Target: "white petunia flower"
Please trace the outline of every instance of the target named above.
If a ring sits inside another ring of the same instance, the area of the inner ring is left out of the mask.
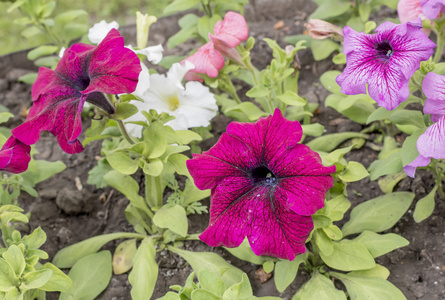
[[[95,44],[99,44],[107,35],[110,30],[113,29],[117,29],[119,28],[119,24],[115,21],[108,23],[104,20],[101,21],[101,22],[94,24],[94,26],[89,29],[88,37],[91,42]]]
[[[134,100],[130,102],[139,109],[138,113],[125,120],[126,122],[147,121],[141,112],[153,109],[160,113],[168,113],[176,119],[165,123],[176,130],[185,130],[193,127],[210,126],[210,121],[216,114],[218,109],[214,95],[210,93],[209,88],[196,81],[189,82],[184,86],[180,83],[185,74],[195,66],[186,60],[183,64],[175,63],[168,72],[167,76],[163,75],[155,74],[150,75],[150,87],[144,94],[140,96],[144,102]],[[127,123],[126,127],[130,134],[136,137],[141,137],[143,128],[139,125]]]

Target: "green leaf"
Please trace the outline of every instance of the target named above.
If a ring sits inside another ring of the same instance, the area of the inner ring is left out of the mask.
[[[425,128],[421,128],[416,131],[411,135],[406,138],[403,144],[401,153],[402,165],[405,166],[409,164],[415,160],[419,154],[418,150],[417,149],[417,141],[420,136],[421,135],[425,132],[426,128],[425,126]]]
[[[393,192],[394,188],[397,184],[399,182],[408,176],[407,175],[404,171],[399,172],[401,173],[394,174],[390,174],[378,180],[378,184],[380,188],[384,193],[388,194]]]
[[[390,273],[388,269],[378,264],[376,264],[376,266],[374,268],[365,270],[355,271],[350,272],[347,274],[354,275],[365,277],[378,277],[383,279],[387,279],[389,277]]]
[[[328,134],[314,139],[305,145],[310,147],[313,151],[320,151],[329,152],[335,149],[339,145],[345,141],[349,139],[356,138],[362,138],[367,139],[368,135],[362,133],[354,132],[344,132],[340,133]]]
[[[246,96],[250,97],[251,98],[257,98],[269,96],[271,93],[272,92],[268,89],[262,86],[256,86],[246,92]]]
[[[27,57],[30,60],[35,60],[40,57],[45,56],[56,53],[59,49],[59,47],[51,45],[41,45],[28,52]]]
[[[222,298],[223,300],[242,299],[250,299],[253,295],[252,288],[249,279],[245,273],[243,273],[242,276],[242,281],[229,287],[224,293]]]
[[[400,111],[395,111],[389,118],[389,120],[399,125],[412,125],[418,128],[422,128],[426,127],[425,123],[423,119],[423,115],[421,111],[415,110],[417,111],[409,110],[398,110]]]
[[[111,241],[116,239],[125,238],[140,238],[140,235],[135,233],[118,232],[116,233],[106,234],[90,238],[81,242],[75,244],[67,247],[59,251],[56,255],[53,260],[53,264],[59,268],[71,268],[77,261],[98,251],[102,246]],[[111,258],[110,260],[110,268],[111,266]]]
[[[334,79],[341,74],[341,72],[336,70],[332,70],[324,73],[320,76],[320,81],[324,88],[328,90],[330,92],[334,94],[340,94],[341,92],[341,88]]]
[[[251,102],[244,102],[236,106],[226,110],[226,112],[236,111],[240,111],[247,115],[248,119],[251,121],[255,121],[259,119],[259,118],[263,116],[267,116],[268,115],[264,112],[254,104]]]
[[[34,84],[35,81],[37,77],[38,73],[36,73],[32,72],[34,73],[29,73],[19,77],[18,80],[20,82],[31,85]]]
[[[341,46],[337,43],[329,39],[326,39],[322,40],[312,40],[310,48],[311,48],[313,56],[316,61],[320,61],[329,57],[334,51],[338,51],[340,47]]]
[[[71,279],[73,283],[73,289],[71,293],[62,292],[60,295],[59,300],[95,299],[108,285],[112,275],[111,260],[111,253],[108,251],[103,251],[89,255],[77,261],[71,269],[68,275]]]
[[[373,268],[375,265],[374,259],[367,249],[362,243],[354,241],[347,240],[343,240],[339,242],[333,242],[334,249],[331,255],[324,255],[323,252],[320,252],[320,256],[327,265],[332,268],[344,271],[349,271],[367,269]]]
[[[345,212],[350,208],[351,204],[349,200],[343,195],[339,195],[339,196],[327,201],[325,206],[326,210],[326,216],[330,218],[333,221],[338,221],[342,220]]]
[[[18,279],[13,269],[9,263],[7,261],[0,257],[0,292],[6,292],[12,287],[17,286],[18,282]]]
[[[166,139],[166,131],[164,126],[161,121],[156,121],[152,123],[151,122],[150,126],[144,129],[143,134],[144,142],[146,143],[146,147],[144,152],[144,156],[151,158],[157,158],[161,156],[165,151],[167,146]]]
[[[180,11],[184,11],[192,8],[201,2],[199,1],[201,0],[176,0],[174,1],[164,8],[163,14],[165,15],[174,13]]]
[[[56,174],[61,172],[66,169],[66,166],[62,161],[50,162],[43,160],[34,160],[35,164],[31,161],[27,171],[21,174],[25,182],[29,182],[31,186],[33,186],[51,177]]]
[[[0,115],[0,124],[3,123],[7,122],[10,118],[14,117],[14,115],[8,112],[1,112]],[[6,140],[5,141],[6,143]]]
[[[352,300],[361,300],[365,299],[374,300],[379,300],[383,299],[388,300],[401,300],[406,299],[402,292],[392,284],[388,281],[378,277],[369,277],[361,276],[350,274],[343,274],[332,272],[330,274],[335,277],[341,280],[346,287],[347,290],[351,299]]]
[[[209,291],[200,289],[198,290],[196,290],[192,291],[191,296],[193,300],[221,300],[222,298],[216,295]]]
[[[437,184],[428,195],[417,201],[415,209],[413,215],[415,222],[419,223],[426,219],[427,218],[433,213],[435,206],[435,195],[438,188]]]
[[[148,162],[140,160],[141,168],[142,166],[142,171],[147,175],[155,177],[159,176],[161,174],[164,167],[164,165],[161,160],[156,158],[157,159],[151,159],[150,162]]]
[[[394,111],[388,111],[386,108],[382,107],[378,107],[374,112],[369,115],[367,120],[366,123],[367,124],[368,124],[374,121],[378,121],[383,120],[389,118]]]
[[[315,242],[317,246],[320,250],[320,252],[327,256],[332,255],[332,254],[334,250],[334,246],[332,241],[326,234],[323,230],[324,229],[316,229],[313,234],[315,239]]]
[[[320,5],[315,11],[315,12],[310,15],[308,19],[321,19],[325,20],[330,18],[339,16],[349,11],[352,4],[348,1],[329,1]]]
[[[72,280],[64,273],[54,265],[50,263],[45,263],[47,264],[43,265],[43,269],[47,269],[52,271],[52,274],[48,282],[39,288],[40,290],[47,291],[57,291],[62,292],[69,293],[72,291],[73,287]]]
[[[341,52],[339,53],[335,56],[334,56],[332,60],[334,64],[338,65],[342,64],[346,64],[346,55],[345,55]]]
[[[363,231],[357,238],[353,239],[363,244],[367,248],[371,255],[375,258],[390,252],[398,248],[403,247],[409,245],[409,241],[402,237],[398,235],[393,233],[383,234],[378,234],[374,232],[370,231]]]
[[[363,22],[367,22],[369,18],[369,16],[371,12],[371,4],[367,2],[363,2],[365,3],[360,3],[358,9],[360,17]]]
[[[303,134],[305,135],[317,137],[322,135],[324,130],[324,126],[318,123],[313,124],[301,125],[302,126]]]
[[[161,228],[166,228],[182,236],[182,237],[186,237],[188,230],[188,221],[185,209],[181,205],[176,205],[172,207],[168,207],[166,204],[162,208],[157,211],[153,219],[155,225]]]
[[[25,259],[22,251],[19,247],[15,245],[11,245],[5,253],[3,253],[3,258],[7,261],[14,271],[17,276],[20,278],[26,266]]]
[[[258,255],[254,254],[247,239],[248,238],[245,238],[239,247],[233,248],[223,248],[233,255],[238,258],[242,260],[250,262],[257,265],[262,265],[266,260],[266,258]]]
[[[381,176],[391,174],[395,174],[403,171],[401,152],[397,151],[388,156],[386,159],[381,160],[377,160],[372,163],[369,168],[370,176],[370,180],[374,180]]]
[[[361,124],[365,124],[369,116],[375,111],[374,102],[368,95],[355,95],[345,96],[341,94],[331,94],[326,99],[325,106],[333,108],[343,115],[356,122]]]
[[[213,26],[211,26],[210,22],[210,18],[206,15],[205,15],[201,17],[200,18],[197,24],[198,32],[198,33],[205,41],[209,41],[208,33],[213,33]]]
[[[138,108],[132,104],[128,103],[119,103],[116,108],[116,110],[114,114],[113,113],[113,118],[117,119],[118,120],[124,120],[137,113],[138,112]]]
[[[129,175],[133,174],[138,170],[139,164],[139,160],[137,159],[133,159],[130,157],[130,153],[125,153],[121,151],[117,150],[119,151],[111,152],[107,153],[107,160],[111,167],[117,171],[123,174]]]
[[[126,196],[130,203],[137,207],[143,211],[147,212],[148,208],[144,198],[139,195],[139,184],[131,177],[127,175],[122,174],[116,171],[112,171],[107,173],[104,177],[105,182],[109,185],[116,189],[120,192],[125,196]]]
[[[189,39],[194,36],[197,30],[197,25],[195,24],[196,25],[186,27],[181,29],[181,30],[169,38],[167,46],[170,50],[171,49],[185,42]]]
[[[220,275],[206,270],[203,270],[199,272],[198,276],[199,282],[204,289],[210,292],[215,295],[220,296],[222,296],[225,290],[226,290],[226,286],[222,280]]]
[[[338,174],[338,176],[342,181],[347,182],[353,182],[358,181],[368,176],[369,174],[363,165],[359,163],[354,161],[350,161],[347,166],[346,168],[342,173]]]
[[[278,261],[275,265],[274,278],[275,285],[278,291],[281,293],[295,280],[300,264],[307,260],[307,253],[300,255],[296,256],[293,261],[283,260]]]
[[[300,106],[304,106],[308,103],[307,102],[304,98],[300,97],[297,93],[290,91],[285,91],[283,94],[277,97],[281,102],[287,105]]]
[[[263,268],[266,273],[271,273],[273,271],[274,267],[274,262],[269,260],[270,261],[265,261],[263,264]]]
[[[128,279],[132,287],[131,293],[132,299],[150,299],[153,293],[156,282],[158,275],[158,266],[155,260],[156,254],[155,247],[151,238],[145,238],[141,243],[137,250],[133,260],[133,268],[129,274]]]
[[[180,138],[182,142],[182,144],[186,145],[191,143],[193,141],[202,141],[202,137],[197,133],[190,130],[177,130],[176,133],[178,138]]]
[[[202,270],[207,270],[218,274],[222,274],[222,279],[226,286],[231,286],[241,281],[243,272],[239,269],[226,262],[222,257],[215,253],[211,252],[193,252],[180,249],[172,247],[168,247],[169,250],[179,255],[185,259],[198,274]]]
[[[388,194],[374,198],[358,205],[351,211],[350,220],[343,226],[342,231],[344,236],[361,232],[368,230],[376,232],[380,232],[388,229],[395,225],[408,209],[415,196],[413,193],[405,192],[396,192],[394,193]]]
[[[49,281],[52,275],[52,270],[48,269],[41,269],[41,270],[29,272],[24,275],[20,287],[21,290],[25,290],[41,288],[43,286]]]
[[[42,227],[37,227],[31,234],[24,237],[24,242],[28,249],[37,249],[45,243],[47,237],[45,232],[40,228]]]
[[[131,269],[133,265],[133,258],[135,255],[137,249],[136,246],[136,239],[130,239],[122,242],[116,247],[113,257],[113,261],[112,265],[114,274],[119,275],[125,273]]]
[[[95,185],[97,189],[104,188],[108,185],[107,184],[104,179],[104,176],[109,172],[113,170],[113,169],[105,158],[99,160],[97,166],[96,166],[89,170],[87,183],[91,185]]]
[[[336,289],[332,281],[325,276],[316,271],[308,282],[306,282],[303,286],[298,292],[293,299],[310,300],[347,300],[346,296],[344,292]]]

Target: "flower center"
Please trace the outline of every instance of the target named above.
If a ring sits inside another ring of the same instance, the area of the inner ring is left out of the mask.
[[[254,184],[272,185],[276,185],[277,183],[277,179],[273,173],[268,168],[264,166],[260,166],[252,170],[250,176],[251,179]]]
[[[380,58],[387,59],[387,60],[391,58],[391,57],[394,53],[394,51],[392,47],[388,41],[382,41],[382,42],[377,44],[376,48],[377,52],[377,56]]]
[[[167,97],[166,101],[170,110],[173,111],[175,111],[180,105],[179,99],[178,99],[177,95],[172,95]]]

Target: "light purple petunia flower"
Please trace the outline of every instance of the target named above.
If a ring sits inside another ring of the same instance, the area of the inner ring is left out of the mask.
[[[437,18],[440,13],[445,13],[445,0],[421,0],[420,3],[422,10],[423,13],[427,18],[432,20]]]
[[[12,130],[12,134],[19,140],[27,145],[31,145],[37,142],[42,131],[47,130],[56,136],[59,144],[66,153],[77,153],[83,150],[81,143],[77,139],[82,130],[81,117],[81,112],[85,101],[95,104],[108,113],[113,113],[114,109],[102,93],[111,94],[131,93],[135,90],[141,69],[139,59],[133,51],[124,47],[124,41],[117,30],[112,29],[104,40],[97,46],[78,43],[67,49],[54,71],[48,68],[40,67],[36,81],[32,88],[32,98],[34,102],[29,112],[27,119],[23,124]]]
[[[359,33],[347,26],[343,29],[344,37],[344,52],[347,62],[346,69],[335,79],[341,87],[341,92],[349,95],[366,94],[366,85],[367,83],[370,97],[376,101],[378,105],[390,110],[395,108],[409,97],[408,81],[420,65],[421,61],[427,60],[432,55],[435,44],[420,30],[422,26],[421,19],[399,25],[387,21],[376,28],[376,34]]]
[[[11,136],[4,144],[0,151],[0,170],[7,171],[13,173],[21,173],[26,170],[31,159],[30,153],[31,147],[23,143]]]
[[[335,166],[328,167],[322,166],[320,156],[307,146],[299,143],[302,136],[302,128],[298,121],[288,121],[282,116],[281,111],[277,109],[272,117],[260,118],[255,124],[232,122],[220,139],[209,151],[194,155],[193,159],[187,161],[187,166],[198,188],[203,189],[211,189],[210,225],[200,236],[201,240],[214,247],[223,245],[227,247],[238,247],[247,236],[254,253],[258,255],[268,255],[293,260],[295,256],[305,252],[305,242],[313,228],[312,214],[324,206],[325,193],[334,184],[331,174],[335,172]]]
[[[428,127],[424,133],[420,135],[417,141],[417,149],[420,155],[412,162],[403,168],[409,177],[414,177],[416,168],[429,165],[431,158],[438,159],[445,159],[445,76],[430,72],[425,77],[422,84],[422,90],[426,97],[424,108],[424,113],[431,114],[431,120],[435,123]]]

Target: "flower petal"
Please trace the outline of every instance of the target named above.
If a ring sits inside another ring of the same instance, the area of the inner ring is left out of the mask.
[[[426,129],[426,131],[418,138],[417,143],[417,148],[420,155],[426,158],[445,159],[445,134],[444,136],[445,128],[445,116],[442,116],[438,121]]]
[[[409,177],[414,178],[415,176],[416,168],[419,167],[423,167],[429,165],[430,161],[431,163],[431,158],[427,158],[420,155],[414,160],[414,161],[407,165],[403,167],[403,168],[405,172]]]
[[[291,260],[297,255],[305,252],[305,242],[313,228],[313,223],[311,217],[301,216],[287,209],[286,199],[274,196],[271,188],[261,187],[251,188],[249,179],[242,177],[233,177],[224,180],[222,185],[212,190],[212,202],[209,227],[199,236],[201,240],[214,247],[223,245],[227,247],[238,247],[246,235],[254,253],[258,255],[268,255]]]
[[[132,93],[136,88],[138,81],[139,74],[141,71],[140,61],[134,51],[124,47],[124,39],[116,29],[112,29],[101,43],[97,47],[92,54],[89,63],[86,67],[90,81],[88,87],[81,93],[86,94],[94,92],[101,92],[111,94]]]
[[[215,24],[214,28],[214,32],[216,37],[222,40],[230,47],[235,47],[242,41],[247,39],[248,35],[248,30],[246,22],[243,16],[237,13],[233,12],[228,12],[225,16],[223,21],[219,21]]]
[[[196,67],[188,72],[193,73],[193,72],[207,74],[208,76],[213,78],[218,76],[218,72],[224,67],[224,59],[222,55],[216,50],[214,48],[212,43],[207,43],[200,47],[194,54],[184,60],[190,62]]]
[[[18,140],[12,135],[6,142],[3,146],[0,151],[0,170],[7,171],[13,173],[21,173],[27,170],[31,158],[30,153],[31,147],[23,143]]]
[[[422,11],[427,18],[432,20],[437,18],[438,16],[441,12],[445,13],[445,0],[421,0],[420,3],[421,3]]]
[[[101,21],[101,22],[94,24],[94,26],[90,28],[88,34],[88,38],[91,42],[95,44],[99,44],[106,36],[111,29],[119,29],[119,24],[115,21],[108,23],[104,20]]]
[[[379,32],[373,35],[357,32],[347,26],[344,29],[344,52],[347,57],[347,65],[344,71],[335,79],[341,87],[341,92],[350,95],[366,93],[366,84],[368,84],[369,94],[378,104],[390,110],[395,108],[409,96],[408,84],[410,78],[419,67],[421,61],[427,60],[431,55],[435,46],[420,29],[421,25],[420,19],[415,21],[399,25],[388,22],[383,23],[375,30]],[[377,53],[385,49],[378,49],[379,45],[383,45],[388,48],[389,53]]]
[[[432,121],[436,122],[441,116],[445,115],[445,76],[441,75],[431,72],[429,72],[425,77],[422,84],[422,90],[427,98],[425,102],[424,109],[424,113],[432,114]]]

